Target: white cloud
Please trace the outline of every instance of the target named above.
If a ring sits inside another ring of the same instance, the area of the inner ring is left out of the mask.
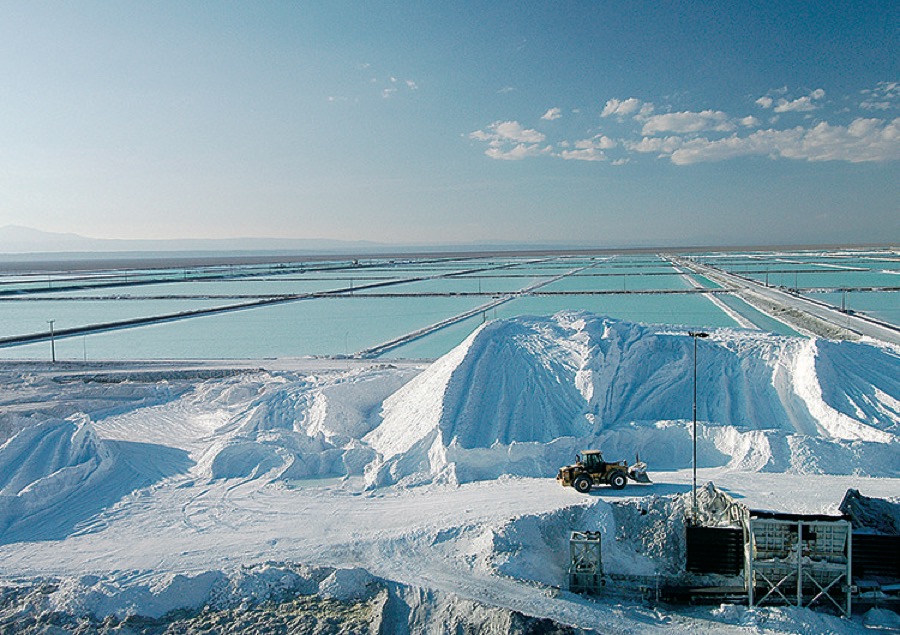
[[[480,130],[470,133],[469,137],[474,140],[488,142],[488,149],[484,152],[488,156],[495,159],[516,160],[538,155],[548,151],[548,150],[539,146],[545,139],[545,135],[535,130],[524,128],[518,121],[498,121],[488,126],[487,130]]]
[[[627,143],[626,146],[630,151],[641,153],[656,153],[662,156],[669,156],[682,146],[683,140],[681,137],[673,136],[667,137],[644,137],[640,141]]]
[[[730,120],[727,114],[721,111],[706,110],[699,112],[678,112],[649,116],[644,123],[642,130],[644,137],[661,132],[690,133],[708,130],[725,132],[733,130],[735,126]]]
[[[547,110],[541,118],[542,120],[553,121],[558,119],[562,117],[561,108],[555,107]]]
[[[784,99],[779,99],[777,104],[774,109],[775,113],[796,112],[808,112],[818,109],[819,106],[812,102],[824,97],[824,91],[820,89],[814,91],[809,95],[800,97],[794,100],[789,101]]]
[[[755,117],[751,115],[752,116],[747,116],[737,121],[741,126],[748,127],[756,127],[760,124],[759,120]]]
[[[575,142],[574,146],[579,149],[610,149],[616,147],[617,143],[612,139],[602,134],[588,139],[583,139]]]
[[[565,150],[559,153],[558,156],[565,160],[596,161],[606,161],[608,158],[603,151],[596,148],[580,148],[582,149],[570,150]]]
[[[527,143],[539,143],[545,141],[545,135],[533,129],[526,129],[516,121],[505,121],[501,122],[496,122],[489,127],[498,139]]]
[[[604,135],[596,135],[595,137],[579,140],[574,143],[574,150],[563,150],[556,155],[566,160],[599,161],[609,160],[603,151],[609,149],[614,148],[618,145],[616,141]],[[566,143],[559,146],[568,148],[570,144]]]
[[[776,100],[771,96],[771,92],[780,93],[786,92],[784,88],[777,91],[770,91],[770,94],[760,97],[755,103],[765,109],[774,108],[774,112],[778,113],[795,112],[807,112],[816,110],[820,107],[815,102],[824,98],[825,94],[824,90],[820,88],[812,91],[807,95],[791,100],[786,99],[782,97]]]
[[[635,98],[629,98],[624,100],[612,99],[608,100],[601,114],[601,117],[607,117],[615,115],[619,117],[624,117],[637,112],[641,109],[642,102]]]
[[[846,126],[832,126],[825,122],[820,123],[808,131],[804,137],[802,146],[795,157],[782,153],[790,158],[805,158],[811,161],[832,160],[842,160],[852,162],[864,162],[900,159],[900,117],[888,122],[877,119],[858,118]]]
[[[647,102],[643,104],[640,110],[636,116],[635,114],[635,119],[641,120],[651,116],[655,109],[652,103]]]
[[[507,149],[495,146],[489,147],[484,153],[491,158],[499,160],[520,160],[528,157],[537,156],[548,152],[550,148],[542,148],[537,145],[531,144],[519,144]]]
[[[900,83],[896,82],[880,82],[874,89],[860,91],[867,97],[860,103],[860,107],[866,110],[877,110],[882,111],[887,110],[900,104]]]
[[[722,139],[714,140],[703,138],[698,138],[685,142],[670,155],[671,161],[677,165],[688,165],[693,163],[719,161],[735,158],[740,156],[767,155],[773,158],[778,157],[777,146],[782,145],[795,145],[801,133],[799,128],[794,130],[778,131],[769,129],[755,132],[747,137],[739,137],[735,135]]]
[[[516,91],[515,87],[510,86],[506,86],[499,89],[498,89],[497,93],[500,94],[506,94]]]
[[[410,90],[417,90],[418,86],[416,82],[412,80],[405,80],[405,82],[407,86]]]

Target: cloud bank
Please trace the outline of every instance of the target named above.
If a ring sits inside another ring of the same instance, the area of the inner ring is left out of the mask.
[[[549,132],[541,131],[542,123],[555,121],[563,117],[560,108],[548,108],[533,128],[513,120],[495,122],[468,135],[471,140],[487,143],[485,154],[493,159],[518,160],[539,156],[622,165],[640,156],[655,156],[680,166],[748,157],[763,157],[772,160],[879,162],[900,160],[900,82],[881,82],[873,88],[860,91],[853,108],[833,109],[822,87],[792,95],[787,88],[775,89],[747,103],[749,112],[733,115],[718,109],[676,110],[633,97],[608,99],[599,111],[591,136],[548,138]],[[845,104],[853,98],[840,100]]]

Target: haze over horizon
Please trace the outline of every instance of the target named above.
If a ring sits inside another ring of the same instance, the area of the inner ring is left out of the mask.
[[[898,7],[890,2],[813,3],[793,1],[761,6],[711,2],[686,3],[624,2],[521,3],[265,3],[9,3],[0,7],[0,76],[7,88],[0,104],[0,223],[105,239],[219,239],[261,237],[419,244],[498,242],[621,245],[882,244],[900,239],[900,68],[897,57]]]

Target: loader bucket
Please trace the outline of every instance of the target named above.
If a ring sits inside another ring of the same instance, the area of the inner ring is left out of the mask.
[[[629,470],[629,475],[635,482],[647,484],[652,482],[647,475],[646,471],[647,469],[647,464],[641,461],[639,454],[636,454],[636,460]]]
[[[646,472],[632,472],[630,475],[633,480],[639,483],[648,484],[652,482],[649,478]]]

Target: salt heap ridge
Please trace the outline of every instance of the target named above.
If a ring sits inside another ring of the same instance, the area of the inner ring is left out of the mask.
[[[582,447],[601,446],[610,458],[623,458],[637,452],[656,469],[678,469],[690,464],[694,341],[686,329],[630,323],[583,312],[562,312],[550,318],[523,317],[486,323],[461,344],[384,401],[382,423],[363,438],[380,456],[365,470],[368,485],[414,484],[430,480],[456,482],[494,478],[501,475],[548,476]],[[698,442],[700,466],[730,465],[750,470],[896,475],[900,460],[900,356],[895,349],[875,344],[786,337],[740,329],[720,329],[697,341],[697,415],[703,424]]]

